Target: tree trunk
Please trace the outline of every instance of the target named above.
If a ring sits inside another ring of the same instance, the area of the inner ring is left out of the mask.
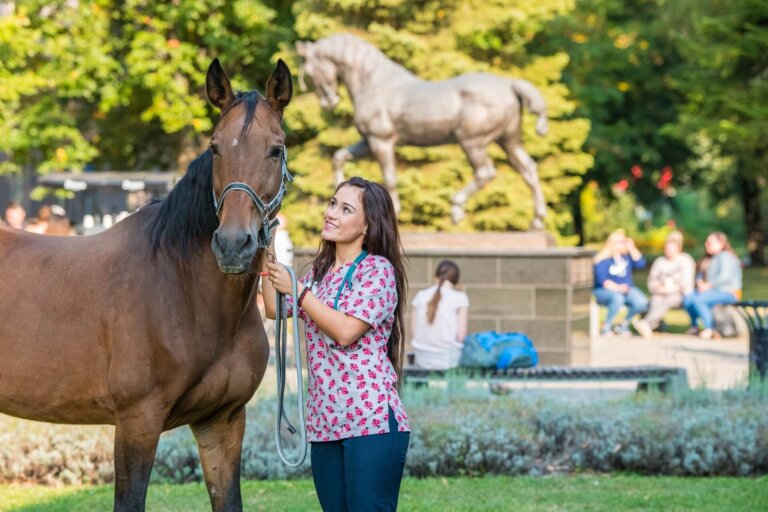
[[[751,264],[757,266],[766,266],[765,253],[765,235],[763,223],[762,209],[760,201],[760,189],[757,180],[754,176],[743,176],[741,180],[742,198],[745,217],[746,235],[747,249],[751,260]]]
[[[574,232],[578,237],[578,246],[584,246],[584,240],[585,242],[583,217],[581,205],[581,193],[585,184],[582,183],[579,187],[570,193],[570,199],[574,228]]]

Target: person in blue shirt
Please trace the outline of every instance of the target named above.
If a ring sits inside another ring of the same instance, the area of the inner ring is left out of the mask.
[[[707,237],[705,244],[706,256],[700,265],[700,272],[697,278],[695,290],[684,297],[683,306],[688,312],[691,318],[692,328],[694,333],[699,329],[698,321],[701,320],[702,330],[698,332],[699,336],[704,339],[710,339],[716,334],[714,327],[713,306],[720,304],[732,304],[740,300],[742,288],[742,267],[741,262],[731,246],[726,235],[721,232],[714,232]]]
[[[649,302],[644,293],[634,285],[633,276],[633,270],[646,267],[646,261],[635,245],[633,240],[626,236],[624,229],[618,229],[610,234],[602,249],[594,257],[594,293],[597,303],[608,308],[606,320],[601,329],[601,334],[606,335],[612,332],[625,336],[630,336],[629,324],[635,315],[647,311]],[[623,321],[614,328],[613,323],[622,305],[626,305],[629,309]]]

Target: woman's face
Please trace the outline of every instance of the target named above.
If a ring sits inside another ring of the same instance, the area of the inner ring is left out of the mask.
[[[718,254],[723,251],[724,245],[718,238],[718,237],[713,234],[708,236],[705,242],[705,249],[707,254],[714,255]]]
[[[362,200],[363,190],[357,187],[347,185],[340,188],[330,201],[326,209],[324,219],[324,225],[320,236],[325,240],[337,243],[350,243],[360,240],[361,247],[367,225]]]
[[[664,244],[664,253],[667,258],[671,259],[675,257],[681,253],[681,249],[679,244],[675,242],[669,241]]]

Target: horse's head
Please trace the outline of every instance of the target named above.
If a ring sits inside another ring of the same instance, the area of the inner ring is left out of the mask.
[[[337,92],[338,86],[338,70],[336,65],[332,60],[318,55],[316,44],[298,41],[296,45],[297,54],[303,59],[303,63],[300,69],[300,79],[302,84],[305,76],[309,78],[323,108],[333,108],[339,103],[339,97]]]
[[[216,58],[209,67],[206,80],[207,95],[211,103],[221,110],[221,117],[211,138],[210,147],[213,154],[213,196],[219,225],[213,236],[211,245],[221,271],[227,273],[242,273],[248,269],[257,250],[269,244],[273,219],[277,214],[285,189],[285,181],[290,179],[286,165],[285,135],[281,126],[282,114],[292,95],[292,84],[289,68],[280,60],[267,82],[265,99],[256,92],[234,94],[229,80]]]

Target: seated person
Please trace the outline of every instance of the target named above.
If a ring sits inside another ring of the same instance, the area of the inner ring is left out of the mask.
[[[616,326],[616,332],[621,335],[630,336],[629,323],[636,314],[645,312],[648,308],[648,300],[643,292],[634,285],[633,278],[633,270],[645,268],[646,262],[644,257],[636,247],[633,240],[626,236],[624,229],[619,229],[610,234],[602,249],[594,257],[594,293],[597,303],[608,308],[607,317],[600,331],[602,335],[611,334],[613,327],[613,323],[622,305],[627,305],[629,310],[623,322]]]
[[[638,333],[647,338],[652,335],[652,331],[658,328],[664,316],[670,309],[683,307],[683,297],[693,291],[696,269],[696,264],[692,257],[683,251],[683,237],[680,232],[674,231],[667,236],[664,246],[664,254],[655,260],[651,267],[647,281],[650,294],[650,309],[643,319],[638,319],[632,323]]]
[[[700,273],[697,277],[696,289],[684,297],[684,307],[690,315],[692,328],[695,332],[699,327],[699,320],[701,320],[701,329],[698,333],[701,338],[710,339],[715,335],[714,326],[713,306],[720,304],[732,304],[740,300],[742,285],[742,269],[740,260],[731,246],[726,235],[721,232],[713,232],[707,238],[705,243],[706,255],[700,266]]]
[[[414,349],[416,366],[427,369],[444,370],[457,367],[461,357],[464,337],[466,337],[469,300],[466,294],[453,288],[458,284],[460,275],[459,267],[453,261],[443,260],[438,264],[435,275],[436,284],[417,293],[412,301],[411,317],[413,337],[411,344]]]

